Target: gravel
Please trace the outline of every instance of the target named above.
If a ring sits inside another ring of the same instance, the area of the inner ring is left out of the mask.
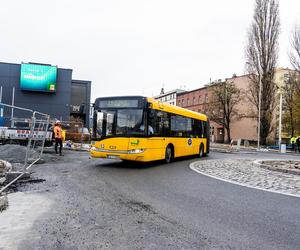
[[[5,160],[12,163],[24,163],[25,160],[27,147],[18,145],[13,145],[7,144],[5,145],[1,145],[0,148],[0,159]],[[32,150],[31,150],[30,154],[31,158],[36,158],[38,157],[38,153],[36,151]]]

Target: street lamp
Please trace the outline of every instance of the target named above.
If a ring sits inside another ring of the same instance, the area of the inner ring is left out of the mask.
[[[282,124],[282,89],[280,88],[279,92],[280,96],[279,111],[279,130],[278,141],[279,149],[280,151],[281,144],[281,140],[282,140],[281,136]]]
[[[259,150],[260,146],[260,129],[261,113],[261,96],[262,84],[261,79],[261,75],[259,72],[259,93],[258,108],[258,126],[257,124],[258,129],[257,142],[257,150]]]

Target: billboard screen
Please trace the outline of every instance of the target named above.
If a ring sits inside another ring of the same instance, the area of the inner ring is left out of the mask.
[[[57,67],[55,66],[51,66],[35,64],[21,64],[20,86],[22,90],[36,91],[43,92],[56,92],[57,69]]]

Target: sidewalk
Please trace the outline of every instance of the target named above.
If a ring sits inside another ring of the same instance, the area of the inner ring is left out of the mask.
[[[268,152],[281,153],[278,149],[274,149],[263,147],[261,147],[258,151],[257,147],[251,146],[247,147],[243,146],[238,147],[237,145],[233,145],[231,148],[230,144],[215,143],[211,143],[210,146],[211,151],[219,152],[224,153],[237,153],[241,152],[246,153],[265,152]],[[287,148],[286,153],[291,154],[296,154],[294,155],[300,154],[299,152],[295,152],[288,149]]]

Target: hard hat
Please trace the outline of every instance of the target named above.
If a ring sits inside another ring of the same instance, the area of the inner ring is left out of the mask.
[[[60,124],[61,123],[60,120],[56,120],[55,124]]]

